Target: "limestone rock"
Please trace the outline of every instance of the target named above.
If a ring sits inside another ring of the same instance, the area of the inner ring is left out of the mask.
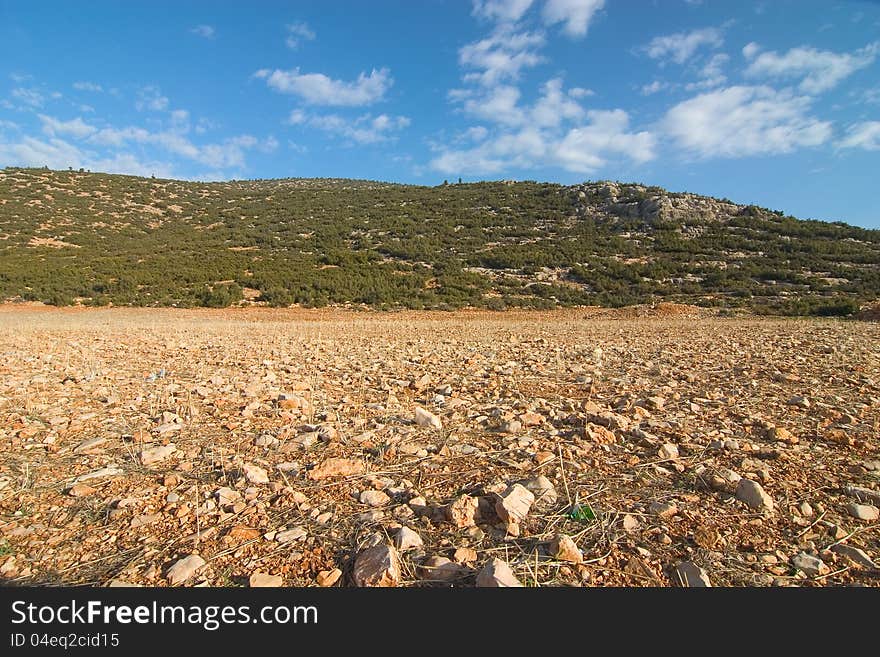
[[[397,552],[393,547],[382,544],[367,549],[361,552],[357,557],[354,564],[353,577],[356,585],[360,587],[395,587],[399,584],[401,577],[400,561]]]
[[[758,482],[747,479],[740,479],[737,485],[736,492],[736,498],[743,502],[752,509],[767,512],[773,511],[774,506],[773,499],[767,494]]]
[[[169,443],[166,445],[143,449],[140,453],[140,460],[142,465],[147,466],[156,464],[166,459],[174,453],[177,449],[174,443]]]
[[[481,587],[523,587],[522,583],[517,579],[509,565],[504,561],[497,558],[491,558],[477,574],[476,581],[476,586]]]
[[[396,533],[394,537],[394,542],[396,549],[402,552],[409,550],[423,547],[424,543],[420,535],[415,531],[403,525]]]
[[[448,521],[458,528],[464,528],[473,526],[477,524],[479,504],[478,499],[467,495],[461,495],[445,507],[445,516]]]
[[[690,587],[712,587],[706,571],[691,561],[685,561],[680,563],[676,566],[675,573],[676,578],[681,586]]]
[[[414,419],[417,425],[437,429],[442,429],[442,421],[438,416],[420,407],[416,407]]]
[[[249,585],[251,588],[264,587],[279,587],[283,586],[283,577],[279,575],[273,575],[260,572],[254,572],[249,579]]]
[[[334,477],[344,477],[363,473],[363,463],[359,460],[340,458],[330,458],[317,467],[308,472],[308,478],[316,481]]]
[[[173,586],[184,583],[190,579],[202,568],[206,565],[205,559],[198,555],[192,554],[188,556],[180,559],[173,564],[169,569],[166,574],[169,584]]]
[[[526,518],[532,505],[535,501],[535,497],[526,487],[516,483],[507,488],[499,497],[495,505],[495,510],[501,520],[509,524],[518,524]]]
[[[572,538],[564,534],[557,534],[552,541],[550,545],[550,554],[557,560],[578,564],[583,562],[583,554]]]

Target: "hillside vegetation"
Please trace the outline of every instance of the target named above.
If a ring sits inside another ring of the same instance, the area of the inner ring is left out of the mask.
[[[55,305],[222,306],[239,303],[290,305],[364,304],[377,308],[540,307],[579,305],[618,306],[666,301],[785,314],[847,315],[880,295],[880,232],[836,223],[804,221],[762,208],[634,184],[591,182],[575,186],[509,181],[427,187],[335,179],[290,179],[204,183],[42,169],[8,168],[0,171],[0,299],[39,301]]]

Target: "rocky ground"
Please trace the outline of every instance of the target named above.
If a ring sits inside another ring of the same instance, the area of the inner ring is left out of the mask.
[[[685,308],[537,313],[388,313],[252,309],[209,311],[139,309],[49,310],[34,306],[0,307],[0,581],[6,585],[301,586],[732,586],[880,584],[880,326],[877,322],[721,318]]]

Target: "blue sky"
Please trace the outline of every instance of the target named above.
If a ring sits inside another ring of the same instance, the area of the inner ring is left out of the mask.
[[[0,0],[0,165],[44,166],[204,180],[295,177],[350,177],[435,185],[445,180],[528,179],[570,183],[601,179],[633,181],[753,203],[799,216],[880,228],[880,204],[876,203],[880,164],[880,3],[864,1],[756,0],[444,0],[345,2],[29,2]]]

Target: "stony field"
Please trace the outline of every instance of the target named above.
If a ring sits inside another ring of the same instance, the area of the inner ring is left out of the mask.
[[[683,307],[619,311],[392,313],[298,310],[49,309],[19,305],[0,307],[0,579],[5,585],[287,586],[817,586],[880,585],[880,322],[722,318]]]

